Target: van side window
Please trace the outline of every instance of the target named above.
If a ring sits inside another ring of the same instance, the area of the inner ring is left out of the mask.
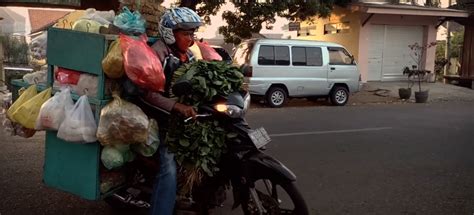
[[[335,65],[352,65],[353,63],[352,57],[351,56],[345,49],[337,47],[328,47],[329,54],[330,60],[330,64]]]
[[[292,47],[292,61],[294,66],[322,66],[322,53],[321,48],[317,47]]]
[[[288,65],[290,64],[289,53],[289,48],[286,46],[271,46],[261,45],[259,51],[258,60],[258,64],[261,65]]]
[[[274,65],[275,61],[274,51],[274,47],[272,46],[265,46],[261,45],[260,48],[258,58],[258,64],[261,65]]]

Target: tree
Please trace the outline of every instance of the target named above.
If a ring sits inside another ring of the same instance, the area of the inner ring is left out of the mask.
[[[267,29],[271,29],[276,20],[275,15],[286,18],[290,21],[302,21],[307,20],[312,21],[315,16],[326,17],[330,15],[334,5],[344,6],[352,0],[262,0],[231,0],[236,9],[235,12],[229,11],[225,11],[222,16],[226,23],[231,23],[231,25],[227,24],[223,26],[219,27],[219,31],[224,37],[225,42],[237,44],[243,39],[251,38],[252,33],[259,33],[262,28],[263,23]],[[204,22],[209,23],[210,19],[210,15],[215,15],[225,2],[224,0],[181,0],[179,5],[188,7],[197,11],[200,16],[204,17]]]

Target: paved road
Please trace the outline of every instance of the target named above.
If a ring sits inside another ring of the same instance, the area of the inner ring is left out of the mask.
[[[298,184],[311,209],[311,214],[472,214],[474,210],[474,103],[461,103],[405,104],[336,107],[297,107],[277,109],[258,108],[252,110],[248,117],[251,124],[255,126],[264,126],[272,136],[273,140],[268,151],[295,172],[298,177]],[[0,211],[1,215],[12,214],[113,214],[105,203],[81,200],[71,195],[44,187],[41,182],[42,157],[44,150],[41,133],[28,140],[7,136],[0,132],[1,149],[0,154]]]

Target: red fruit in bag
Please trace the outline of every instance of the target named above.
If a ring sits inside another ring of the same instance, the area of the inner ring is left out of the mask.
[[[64,68],[60,67],[58,67],[56,74],[56,80],[61,84],[68,84],[75,85],[78,83],[81,73],[77,71]]]
[[[120,35],[120,44],[123,52],[124,66],[125,72],[127,76],[132,82],[140,87],[150,90],[155,91],[159,91],[163,92],[165,84],[165,77],[161,63],[153,49],[146,44],[147,39],[146,35],[143,35],[137,40],[125,35]]]

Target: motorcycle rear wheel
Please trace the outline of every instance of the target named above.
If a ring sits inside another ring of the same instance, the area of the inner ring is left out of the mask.
[[[265,211],[263,214],[268,215],[279,215],[284,214],[303,215],[307,215],[309,214],[307,206],[302,196],[296,186],[294,182],[279,184],[274,181],[261,179],[256,181],[266,181],[271,183],[271,188],[269,189],[265,186],[255,186],[255,190],[257,191],[258,197]],[[255,204],[255,200],[250,193],[249,200],[247,204],[243,204],[242,208],[244,215],[254,215],[259,214],[258,206]],[[294,208],[290,209],[283,208],[279,198],[278,191],[285,191],[287,197],[291,201]],[[283,189],[272,189],[274,185]],[[260,182],[257,184],[266,184]],[[275,196],[275,190],[277,193]]]

